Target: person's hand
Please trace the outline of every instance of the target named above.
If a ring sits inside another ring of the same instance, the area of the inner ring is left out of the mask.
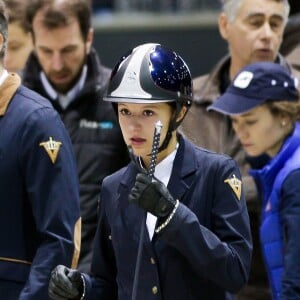
[[[145,210],[158,217],[166,217],[171,213],[175,206],[176,201],[172,197],[167,188],[163,183],[155,180],[153,183],[151,178],[145,174],[139,173],[136,178],[136,182],[129,195],[129,202],[134,203],[138,205]]]
[[[70,269],[62,265],[58,265],[51,273],[51,275],[48,290],[49,297],[52,299],[57,300],[76,299],[80,299],[83,292],[83,280],[79,271],[72,269]]]

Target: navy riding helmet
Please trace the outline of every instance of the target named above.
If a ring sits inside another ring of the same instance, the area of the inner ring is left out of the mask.
[[[122,57],[112,71],[107,95],[104,100],[116,103],[120,102],[135,103],[149,103],[176,102],[176,112],[170,123],[169,128],[170,133],[176,129],[179,125],[176,119],[183,106],[190,107],[192,102],[192,78],[188,67],[184,60],[175,52],[159,44],[151,43],[147,43],[138,46]]]

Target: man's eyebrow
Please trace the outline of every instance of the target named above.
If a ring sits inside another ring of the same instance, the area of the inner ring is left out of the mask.
[[[252,12],[248,14],[247,13],[246,18],[259,17],[265,17],[265,14],[260,12]],[[273,18],[280,20],[282,20],[283,22],[284,18],[282,15],[278,14],[274,14],[268,17],[271,19],[275,19]]]

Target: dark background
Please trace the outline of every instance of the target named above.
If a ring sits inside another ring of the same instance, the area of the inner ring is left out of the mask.
[[[188,29],[180,29],[172,28],[172,29],[160,31],[154,30],[148,30],[144,32],[132,30],[125,31],[127,33],[114,31],[112,32],[106,31],[104,32],[96,31],[94,45],[98,52],[103,63],[109,67],[113,67],[120,57],[130,49],[141,43],[151,42],[160,43],[174,50],[180,55],[182,56],[190,68],[193,77],[208,72],[216,61],[223,55],[226,53],[227,46],[225,42],[220,38],[216,28]]]
[[[155,18],[153,26],[149,25],[143,27],[140,23],[135,26],[126,26],[125,24],[119,28],[107,25],[99,24],[95,27],[94,45],[101,59],[102,63],[112,68],[122,55],[137,45],[148,42],[159,43],[174,50],[183,57],[190,68],[193,77],[200,75],[209,71],[217,60],[227,52],[227,44],[220,37],[216,24],[205,24],[182,26],[180,23],[177,27],[176,24],[165,25],[161,27],[155,24]]]
[[[112,0],[94,0],[94,20],[95,36],[94,45],[100,56],[102,63],[109,67],[113,67],[120,57],[129,50],[138,45],[143,43],[150,42],[160,43],[174,50],[182,56],[189,66],[193,77],[209,72],[214,65],[227,51],[227,44],[220,36],[217,26],[217,19],[220,8],[215,9],[211,11],[190,12],[186,13],[179,12],[165,15],[157,13],[146,12],[124,13],[116,12],[111,4]],[[291,8],[290,16],[300,12],[300,0],[289,0]],[[219,0],[208,0],[212,3],[219,3]],[[215,4],[215,7],[220,6]]]

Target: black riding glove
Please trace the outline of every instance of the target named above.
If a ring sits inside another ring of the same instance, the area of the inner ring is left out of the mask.
[[[52,272],[51,275],[48,290],[49,297],[54,300],[79,299],[81,298],[83,291],[83,280],[80,272],[76,270],[70,269],[62,265],[58,265]]]
[[[174,208],[176,202],[175,201],[169,192],[166,186],[162,182],[156,181],[152,181],[150,177],[143,173],[139,173],[136,178],[136,182],[129,195],[129,202],[134,203],[138,205],[145,210],[158,217],[167,217],[171,213]]]

